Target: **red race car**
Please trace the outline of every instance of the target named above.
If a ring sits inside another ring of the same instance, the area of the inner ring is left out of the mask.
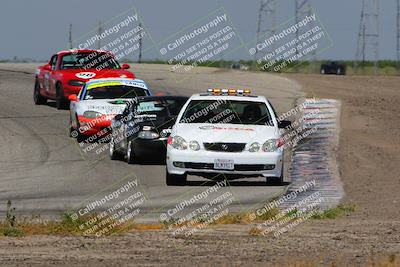
[[[68,107],[68,97],[72,94],[78,94],[84,84],[91,79],[104,78],[130,78],[134,79],[136,75],[126,70],[131,67],[127,64],[119,64],[112,53],[106,51],[96,50],[70,50],[68,51],[62,51],[52,56],[48,64],[38,67],[35,77],[34,97],[34,102],[38,105],[46,103],[47,99],[55,100],[57,109],[62,109]]]

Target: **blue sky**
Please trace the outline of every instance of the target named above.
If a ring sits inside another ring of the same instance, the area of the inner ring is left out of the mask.
[[[134,6],[155,43],[159,42],[170,36],[196,20],[223,6],[226,10],[242,39],[246,42],[250,42],[255,39],[258,12],[260,1],[256,0],[130,0],[111,1],[107,0],[73,0],[69,1],[41,0],[30,1],[26,0],[2,0],[2,7],[0,11],[0,24],[1,40],[0,59],[10,59],[16,56],[20,58],[47,59],[54,52],[66,48],[68,40],[68,31],[69,23],[73,23],[73,39],[77,38],[96,28],[98,21],[106,21]],[[362,0],[315,0],[311,3],[326,30],[332,38],[333,46],[319,55],[318,59],[354,59],[355,54]],[[380,46],[379,53],[381,59],[395,59],[396,55],[395,51],[396,43],[395,35],[396,31],[396,0],[391,0],[380,1]],[[288,20],[294,16],[294,0],[278,0],[277,13],[277,20],[278,24]],[[161,58],[156,50],[150,49],[143,55],[144,59]],[[249,55],[244,48],[229,57],[248,59]],[[144,46],[151,44],[145,42]]]

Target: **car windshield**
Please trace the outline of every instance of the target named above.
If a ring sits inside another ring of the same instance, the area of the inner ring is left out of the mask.
[[[120,67],[119,63],[115,59],[110,53],[86,52],[88,53],[75,53],[64,55],[61,60],[61,70],[70,69],[85,69],[83,70],[94,69],[98,70],[105,69],[119,69]]]
[[[165,117],[176,116],[178,115],[180,110],[184,104],[186,100],[174,99],[170,99],[166,100],[155,100],[145,101],[139,102],[137,106],[136,107],[136,115],[155,115],[158,117]]]
[[[265,103],[261,102],[245,101],[238,101],[226,100],[220,99],[222,100],[192,100],[185,110],[180,120],[180,123],[214,123],[235,124],[258,125],[266,125],[273,126],[273,122],[271,116]]]
[[[149,92],[145,89],[137,87],[131,86],[120,85],[116,85],[114,86],[108,86],[98,87],[86,90],[86,93],[84,98],[85,100],[92,99],[106,99],[127,98],[133,98],[141,96],[147,96]]]

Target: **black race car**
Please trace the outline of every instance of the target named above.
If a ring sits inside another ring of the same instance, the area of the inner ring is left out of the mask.
[[[321,65],[320,72],[322,74],[332,74],[341,75],[345,75],[346,71],[346,66],[343,64],[339,64],[338,62],[332,61],[331,62],[324,64]]]
[[[188,98],[183,96],[147,96],[136,98],[129,102],[123,113],[115,116],[111,125],[111,138],[109,146],[110,148],[109,153],[111,159],[116,159],[124,156],[128,163],[133,163],[139,158],[149,158],[153,159],[157,156],[165,156],[166,152],[167,141],[177,116]]]

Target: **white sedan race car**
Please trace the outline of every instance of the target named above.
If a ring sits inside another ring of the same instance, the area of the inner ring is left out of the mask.
[[[282,121],[278,123],[276,114],[272,106],[265,97],[250,95],[250,90],[216,89],[209,89],[207,93],[193,95],[185,104],[179,114],[168,141],[166,161],[167,165],[166,178],[167,185],[182,185],[186,183],[187,174],[199,175],[210,179],[237,178],[263,176],[270,182],[282,184],[283,180],[283,142],[279,128],[284,128],[290,126],[290,121]]]
[[[132,99],[141,96],[149,96],[151,94],[147,85],[144,81],[137,79],[107,78],[103,79],[97,79],[91,80],[85,84],[78,95],[69,95],[70,105],[70,135],[77,138],[79,142],[85,140],[88,136],[101,137],[108,133],[108,129],[114,116],[121,113],[126,106],[126,103]]]

